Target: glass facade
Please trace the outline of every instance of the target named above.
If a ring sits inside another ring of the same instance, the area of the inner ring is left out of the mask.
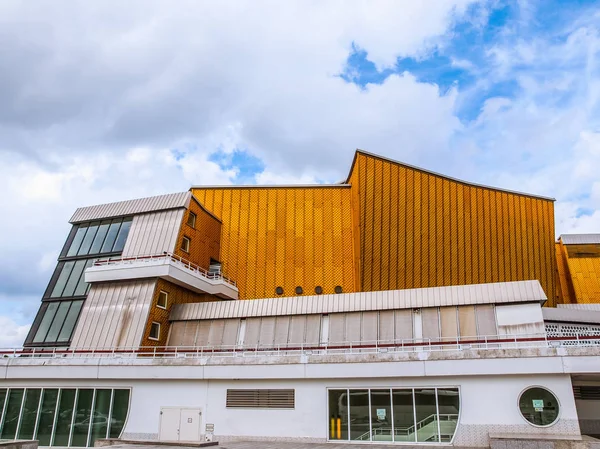
[[[91,447],[97,439],[119,437],[124,427],[129,407],[130,389],[124,389],[25,388],[12,388],[8,389],[0,389],[0,409],[2,413],[0,423],[0,440],[25,439],[37,439],[40,446],[81,447]]]
[[[73,257],[80,256],[97,255],[105,253],[115,253],[122,252],[132,223],[132,217],[119,218],[75,225],[70,238],[62,252],[61,257]]]
[[[33,338],[33,343],[42,343],[69,342],[82,306],[84,300],[70,301],[47,302],[43,303],[38,314],[41,318],[38,326]]]
[[[531,387],[524,391],[519,398],[519,409],[523,417],[530,423],[537,426],[549,426],[553,424],[557,421],[559,413],[559,406],[558,401],[554,394],[545,388],[537,387]]]
[[[379,442],[420,443],[436,443],[451,442],[457,427],[460,405],[459,389],[455,387],[440,387],[436,388],[385,388],[363,389],[334,389],[328,390],[329,441],[347,440]]]

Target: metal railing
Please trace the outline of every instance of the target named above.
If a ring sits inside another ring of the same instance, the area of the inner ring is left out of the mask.
[[[94,262],[93,266],[116,266],[137,263],[149,263],[162,261],[172,263],[197,275],[213,281],[220,280],[231,285],[231,286],[236,287],[236,282],[222,275],[221,272],[212,272],[203,268],[180,256],[167,252],[161,254],[130,257],[123,257],[100,259]]]
[[[508,349],[543,348],[563,348],[567,350],[580,347],[600,347],[600,336],[584,335],[549,337],[545,334],[520,334],[483,337],[444,339],[423,339],[351,342],[323,344],[310,344],[260,345],[164,346],[140,347],[87,348],[44,347],[0,349],[0,357],[42,357],[57,358],[61,357],[80,358],[110,357],[119,358],[203,358],[216,357],[220,358],[251,357],[272,357],[308,355],[319,356],[342,354],[367,354],[371,353],[385,354],[427,352]]]
[[[437,425],[437,421],[452,422],[458,422],[458,414],[432,414],[409,427],[403,428],[381,427],[373,428],[372,430],[368,431],[356,438],[356,440],[371,440],[371,434],[374,438],[379,435],[389,435],[409,437],[430,424],[435,423],[435,436],[438,432]]]

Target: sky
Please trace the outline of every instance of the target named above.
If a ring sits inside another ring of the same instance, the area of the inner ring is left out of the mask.
[[[21,346],[70,227],[67,221],[77,207],[186,190],[192,185],[235,184],[330,183],[345,180],[356,148],[469,181],[556,198],[556,233],[600,231],[600,3],[589,1],[488,0],[388,1],[381,0],[223,1],[117,1],[0,1],[0,188],[0,252],[0,347]]]

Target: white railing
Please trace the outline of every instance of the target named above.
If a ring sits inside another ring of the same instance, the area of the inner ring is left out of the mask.
[[[161,262],[171,263],[177,266],[209,280],[216,281],[222,281],[236,287],[236,282],[222,275],[221,272],[212,272],[203,268],[192,262],[177,255],[167,252],[161,254],[130,257],[123,257],[100,259],[94,262],[93,266],[120,266],[137,263],[152,263]]]
[[[356,440],[372,440],[371,435],[375,437],[379,435],[391,436],[393,432],[394,436],[402,436],[407,437],[414,436],[415,428],[417,432],[430,424],[435,423],[434,435],[438,435],[437,421],[451,421],[456,423],[458,420],[458,414],[432,414],[409,427],[403,428],[381,427],[375,428],[359,436]]]
[[[127,358],[203,358],[216,357],[221,358],[244,357],[274,357],[308,355],[315,356],[342,354],[362,354],[377,353],[382,354],[453,351],[539,348],[555,348],[560,347],[566,349],[586,347],[600,347],[600,336],[579,335],[571,336],[549,337],[545,334],[521,334],[517,335],[501,335],[482,337],[443,339],[423,339],[351,342],[320,344],[309,344],[305,343],[278,345],[234,345],[188,346],[89,348],[41,347],[0,349],[0,357],[87,358],[104,357]]]

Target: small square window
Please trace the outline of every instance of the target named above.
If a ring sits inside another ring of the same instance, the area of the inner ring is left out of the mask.
[[[182,242],[181,249],[186,252],[189,253],[190,246],[191,240],[189,237],[184,236]]]
[[[190,211],[189,211],[187,223],[190,227],[195,228],[196,220],[196,214]]]
[[[151,340],[159,340],[160,338],[160,323],[155,322],[151,322],[151,326],[149,338]]]
[[[168,301],[168,293],[164,291],[160,291],[159,294],[157,302],[157,307],[164,309],[168,308],[167,307]]]

